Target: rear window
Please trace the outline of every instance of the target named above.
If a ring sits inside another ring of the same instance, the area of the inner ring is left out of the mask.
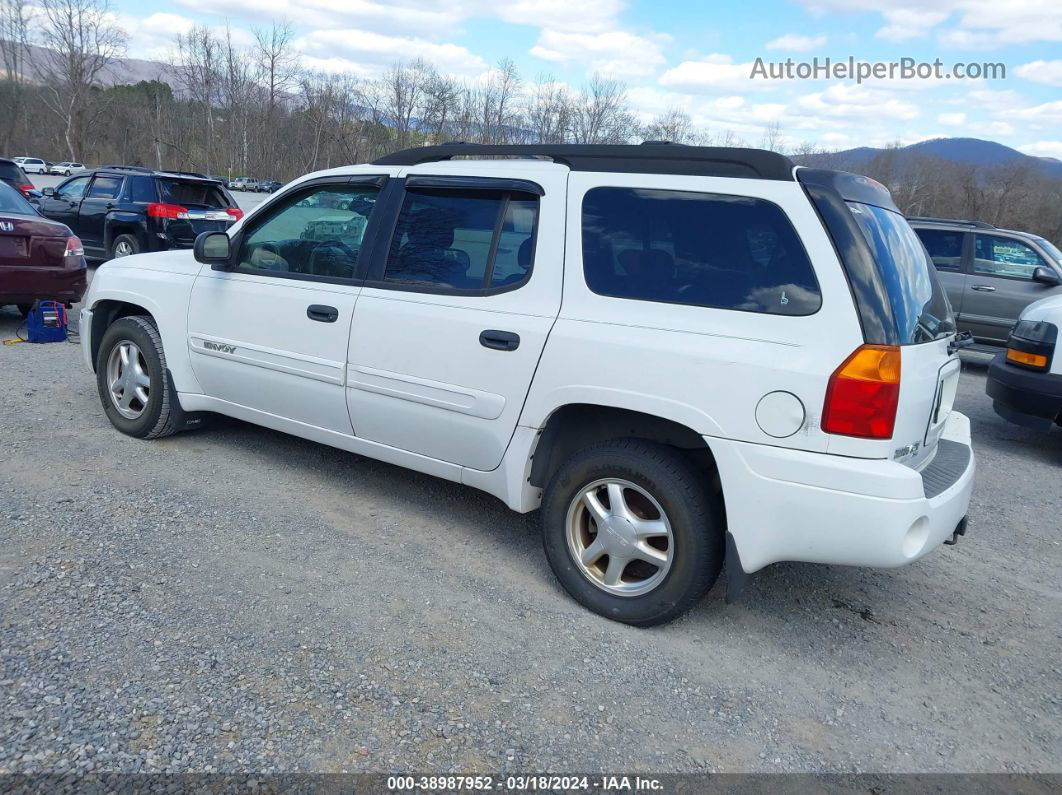
[[[818,311],[822,301],[814,271],[795,231],[782,209],[770,202],[755,198],[681,191],[609,187],[590,190],[583,201],[583,257],[585,280],[592,291],[605,296],[782,315],[807,315]]]
[[[950,306],[930,261],[917,235],[902,215],[876,206],[848,201],[849,207],[870,247],[893,311],[900,344],[915,344],[949,336],[955,329]]]
[[[0,179],[10,180],[24,184],[29,184],[18,164],[11,162],[0,162]]]
[[[4,182],[0,182],[0,212],[31,215],[37,215],[32,206],[22,196],[19,192]]]
[[[217,184],[205,182],[189,182],[171,179],[160,179],[158,183],[163,203],[210,208],[226,208],[230,206],[222,190]]]

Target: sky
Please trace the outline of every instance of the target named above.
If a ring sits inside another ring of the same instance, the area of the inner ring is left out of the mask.
[[[474,82],[502,58],[511,58],[527,80],[548,76],[577,88],[596,72],[625,81],[633,109],[644,119],[677,108],[717,138],[728,131],[754,145],[762,141],[766,129],[776,125],[781,146],[794,147],[806,142],[828,150],[912,142],[942,136],[975,137],[998,141],[1030,154],[1062,158],[1062,2],[1058,0],[674,0],[171,0],[111,0],[111,7],[129,34],[128,55],[153,59],[173,50],[174,35],[197,23],[231,31],[237,42],[250,40],[252,27],[268,26],[272,19],[287,19],[295,28],[301,61],[307,66],[372,77],[399,59],[425,58],[444,71]],[[846,61],[850,57],[863,62],[941,61],[946,74],[957,64],[1003,63],[1005,78],[959,80],[956,76],[921,79],[787,79],[749,78],[758,57],[767,68],[772,62]]]

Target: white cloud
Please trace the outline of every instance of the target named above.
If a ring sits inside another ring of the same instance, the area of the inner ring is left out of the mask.
[[[834,84],[822,91],[800,96],[791,104],[791,110],[797,114],[811,115],[821,119],[867,121],[874,119],[889,119],[897,121],[909,121],[920,117],[919,105],[893,96],[891,92],[862,85]]]
[[[1043,60],[1038,60],[1026,64],[1020,65],[1014,69],[1014,73],[1023,78],[1030,81],[1058,87],[1062,87],[1062,60],[1047,61]]]
[[[766,43],[765,48],[775,50],[781,50],[789,52],[802,52],[811,51],[823,47],[827,41],[827,35],[808,36],[797,34],[787,33]]]
[[[456,44],[434,42],[419,38],[390,36],[358,30],[337,29],[333,30],[316,30],[296,40],[295,46],[307,56],[318,59],[343,59],[353,64],[355,69],[370,71],[388,66],[398,60],[410,60],[423,57],[442,72],[468,76],[479,74],[489,67],[483,58]]]
[[[937,122],[946,126],[960,126],[964,124],[966,120],[966,114],[962,112],[955,112],[951,113],[942,113],[937,116]]]
[[[576,2],[569,0],[504,0],[489,0],[480,4],[483,12],[495,15],[501,20],[512,23],[547,28],[551,30],[584,33],[602,33],[616,29],[618,16],[624,5],[618,0],[583,0]]]
[[[667,41],[667,37],[656,35],[649,37],[617,30],[593,34],[573,33],[547,29],[543,31],[529,53],[544,60],[560,63],[589,63],[591,70],[610,75],[629,77],[650,74],[665,61],[661,45]]]
[[[1039,157],[1049,157],[1062,160],[1062,139],[1055,141],[1042,141],[1015,147],[1026,154]]]
[[[876,32],[874,36],[894,42],[901,42],[926,36],[931,28],[942,22],[949,16],[949,12],[909,8],[897,8],[883,11],[883,16],[888,24]]]
[[[659,79],[659,83],[668,88],[695,93],[740,92],[773,89],[785,82],[781,80],[751,79],[753,62],[735,64],[730,56],[719,54],[711,54],[698,59],[685,61],[663,73]]]

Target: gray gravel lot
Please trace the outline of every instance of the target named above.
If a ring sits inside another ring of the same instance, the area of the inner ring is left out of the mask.
[[[1062,771],[1062,600],[1059,588],[1062,433],[1037,434],[1007,424],[993,414],[984,392],[984,365],[967,366],[956,406],[971,416],[980,468],[967,539],[903,570],[882,571],[795,564],[777,564],[755,576],[742,603],[726,606],[719,586],[687,617],[667,627],[641,631],[603,620],[579,608],[558,588],[543,557],[535,516],[518,516],[476,491],[232,420],[220,419],[207,429],[153,442],[134,441],[110,428],[75,344],[0,346],[0,772],[65,771],[599,771]],[[18,317],[11,308],[0,309],[0,338],[13,337]]]

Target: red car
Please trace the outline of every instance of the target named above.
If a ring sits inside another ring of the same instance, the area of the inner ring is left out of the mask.
[[[25,315],[36,299],[49,299],[71,304],[80,301],[87,285],[85,256],[81,242],[64,224],[44,218],[14,189],[0,182],[0,305],[15,304]]]

